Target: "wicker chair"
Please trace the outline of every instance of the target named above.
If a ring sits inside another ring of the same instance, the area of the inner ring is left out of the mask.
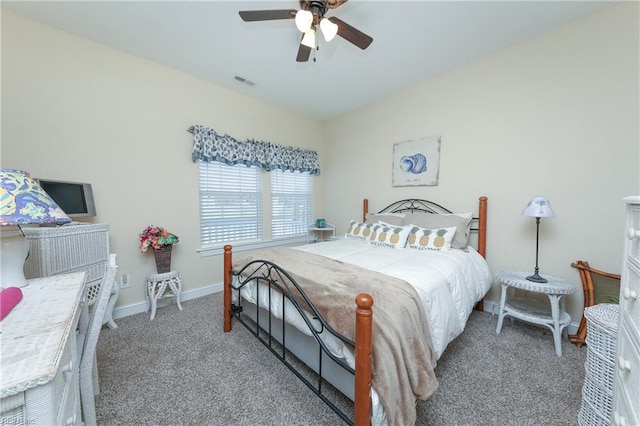
[[[609,303],[618,304],[620,281],[620,275],[607,272],[593,268],[585,261],[580,260],[570,265],[579,271],[584,293],[584,307],[586,308],[601,303]],[[581,319],[577,333],[568,336],[571,342],[581,348],[586,342],[587,326],[586,319],[583,314]]]
[[[90,316],[84,315],[86,319],[80,321],[79,330],[79,335],[81,336],[82,346],[80,360],[80,390],[82,413],[85,426],[91,426],[96,425],[95,395],[99,393],[99,388],[97,372],[96,351],[98,340],[109,301],[112,291],[116,283],[115,279],[117,270],[117,266],[115,260],[116,254],[111,254],[110,259],[100,285],[98,293]]]

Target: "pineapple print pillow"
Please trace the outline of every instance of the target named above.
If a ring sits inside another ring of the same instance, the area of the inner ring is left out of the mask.
[[[366,224],[353,220],[351,220],[349,225],[345,234],[345,238],[355,239],[367,241],[372,225]]]
[[[456,227],[450,227],[435,229],[422,228],[414,225],[409,225],[410,230],[407,241],[407,247],[412,249],[438,251],[446,251],[450,250],[452,241],[456,231]]]
[[[407,226],[398,226],[382,223],[372,224],[372,225],[369,235],[369,240],[372,245],[375,245],[393,248],[404,248],[411,228]]]

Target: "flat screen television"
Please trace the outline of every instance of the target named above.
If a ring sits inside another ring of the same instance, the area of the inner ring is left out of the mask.
[[[91,184],[85,183],[62,181],[43,179],[39,178],[38,181],[40,185],[48,194],[69,217],[92,217],[96,216],[96,211],[93,196]]]

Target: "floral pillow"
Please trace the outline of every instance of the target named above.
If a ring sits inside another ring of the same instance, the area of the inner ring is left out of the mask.
[[[409,225],[410,230],[407,240],[407,247],[412,249],[438,251],[446,251],[450,250],[452,241],[456,231],[456,227],[450,227],[435,229],[423,228],[413,225]]]
[[[351,220],[349,225],[345,234],[345,238],[355,239],[362,240],[367,240],[371,230],[372,224],[366,224],[353,220]]]
[[[381,223],[373,224],[369,237],[370,244],[393,248],[404,248],[411,228],[406,226],[397,226]]]

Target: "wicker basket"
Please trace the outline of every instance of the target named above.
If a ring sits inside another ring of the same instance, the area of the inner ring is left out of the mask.
[[[611,426],[611,420],[607,418],[604,418],[602,413],[593,407],[593,406],[588,400],[584,399],[584,392],[583,395],[583,400],[578,416],[578,424],[581,426]]]
[[[585,377],[582,392],[582,405],[578,417],[579,424],[584,426],[589,425],[611,425],[613,391],[615,370],[615,359],[619,305],[609,304],[599,304],[585,309],[585,317],[587,321],[587,355],[585,365]]]

